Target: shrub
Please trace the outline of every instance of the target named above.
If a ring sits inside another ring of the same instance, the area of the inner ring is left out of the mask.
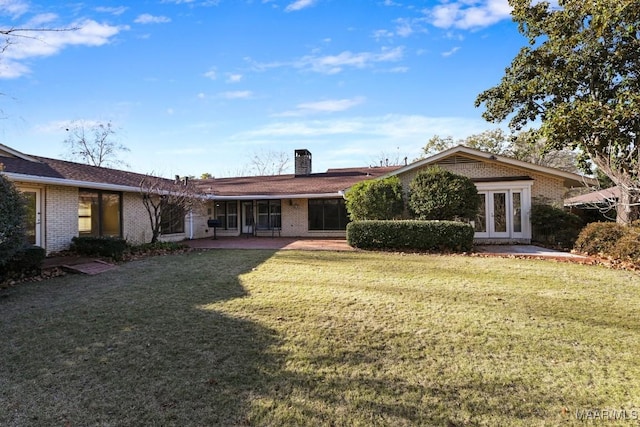
[[[141,245],[130,246],[129,251],[133,254],[150,254],[167,252],[175,252],[184,250],[188,248],[189,246],[179,242],[166,242],[156,241],[158,242],[139,244]]]
[[[580,233],[575,243],[575,249],[579,252],[592,255],[599,254],[610,255],[618,242],[627,232],[627,228],[620,224],[612,222],[598,222],[591,223],[584,227]]]
[[[576,215],[550,205],[540,204],[532,206],[530,217],[532,226],[532,236],[533,240],[541,243],[552,245],[558,245],[564,248],[572,248],[577,239],[583,224],[582,219]]]
[[[0,267],[0,281],[10,278],[17,277],[25,277],[34,276],[40,274],[42,270],[42,264],[46,255],[46,251],[41,247],[33,245],[28,245],[22,247],[4,266]]]
[[[128,244],[124,239],[107,237],[95,237],[88,236],[84,237],[73,237],[70,250],[81,255],[96,256],[102,256],[111,258],[117,261],[122,260],[124,253],[128,248]]]
[[[0,173],[0,266],[5,264],[24,246],[26,241],[25,224],[25,217],[26,213],[25,202],[22,196],[13,183]]]
[[[409,209],[416,219],[425,220],[470,220],[476,217],[480,201],[476,187],[469,178],[450,172],[439,167],[432,167],[419,172],[410,184]]]
[[[640,229],[636,228],[628,228],[626,233],[619,239],[611,251],[610,255],[618,259],[632,262],[640,265]]]
[[[435,221],[401,220],[387,221],[375,220],[373,221],[355,221],[347,224],[347,241],[350,246],[365,249],[402,249],[440,251],[446,252],[453,251],[468,251],[472,249],[474,233],[472,225],[453,221]]]
[[[395,176],[382,179],[363,181],[353,186],[346,194],[346,206],[352,221],[359,220],[387,220],[396,218],[402,215],[404,208],[404,201],[402,185],[398,177]]]

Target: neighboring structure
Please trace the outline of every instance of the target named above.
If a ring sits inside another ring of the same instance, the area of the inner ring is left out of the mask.
[[[579,216],[586,222],[616,221],[618,201],[620,197],[620,189],[616,186],[605,189],[602,189],[584,194],[565,199],[563,205],[573,213]]]
[[[330,169],[323,173],[311,173],[311,152],[304,150],[295,150],[295,174],[284,175],[193,180],[208,202],[203,212],[188,212],[181,222],[174,210],[163,226],[161,240],[180,240],[214,236],[208,225],[208,220],[217,220],[216,234],[220,236],[238,236],[242,235],[308,237],[344,237],[348,218],[344,200],[344,192],[356,183],[369,179],[398,175],[406,191],[412,179],[420,169],[438,165],[455,173],[467,176],[475,183],[482,198],[482,207],[474,224],[477,240],[501,242],[528,242],[531,238],[529,213],[533,200],[537,198],[561,204],[568,189],[594,183],[591,179],[570,173],[458,146],[406,166]],[[24,154],[0,144],[0,162],[3,166],[3,172],[28,198],[29,209],[28,226],[31,242],[44,247],[48,253],[67,249],[73,237],[85,235],[122,237],[133,243],[147,242],[152,238],[148,215],[143,205],[140,184],[146,175]]]

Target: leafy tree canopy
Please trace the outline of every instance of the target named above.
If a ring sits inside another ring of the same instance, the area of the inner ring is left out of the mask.
[[[483,92],[476,98],[476,106],[484,105],[486,109],[483,115],[489,122],[500,122],[508,119],[511,130],[520,130],[530,123],[540,121],[538,133],[553,148],[578,148],[623,191],[618,221],[629,222],[638,216],[640,200],[640,147],[638,139],[640,132],[640,82],[638,74],[640,65],[640,2],[633,0],[612,1],[608,0],[559,0],[558,7],[550,7],[549,3],[530,0],[508,0],[513,9],[512,15],[521,33],[528,41],[512,61],[498,85]]]
[[[462,145],[494,154],[506,156],[538,165],[557,168],[569,172],[578,173],[579,156],[577,152],[569,148],[559,149],[549,149],[545,139],[538,138],[535,131],[528,130],[519,132],[509,135],[501,129],[497,128],[472,135],[464,139],[454,140],[451,136],[443,137],[436,135],[432,137],[422,149],[425,157],[440,152],[458,145]]]
[[[373,180],[369,180],[361,182],[353,186],[346,194],[346,204],[351,220],[387,220],[397,218],[402,215],[404,208],[404,202],[402,185],[398,177],[393,176],[388,178]]]

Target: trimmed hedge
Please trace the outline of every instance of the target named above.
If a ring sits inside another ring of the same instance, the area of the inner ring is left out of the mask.
[[[73,237],[70,250],[80,255],[97,256],[102,256],[111,258],[117,261],[123,259],[124,253],[128,248],[128,244],[124,239],[105,237],[94,237],[89,236],[85,237]]]
[[[395,221],[372,220],[370,221],[355,221],[347,224],[347,243],[353,247],[366,249],[426,250],[431,251],[454,252],[471,251],[473,243],[474,231],[472,226],[466,223],[451,221],[393,220]]]

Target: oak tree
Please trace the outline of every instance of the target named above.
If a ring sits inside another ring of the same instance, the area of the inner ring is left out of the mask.
[[[531,124],[539,124],[538,135],[545,138],[550,148],[578,148],[621,189],[618,210],[618,221],[626,224],[637,218],[640,211],[640,91],[640,2],[633,0],[612,1],[608,0],[558,0],[558,7],[550,7],[549,2],[533,0],[509,0],[513,19],[518,25],[519,32],[528,40],[528,44],[521,49],[505,72],[499,84],[481,93],[476,100],[476,106],[485,106],[483,117],[492,123],[508,120],[511,130],[520,130]]]

